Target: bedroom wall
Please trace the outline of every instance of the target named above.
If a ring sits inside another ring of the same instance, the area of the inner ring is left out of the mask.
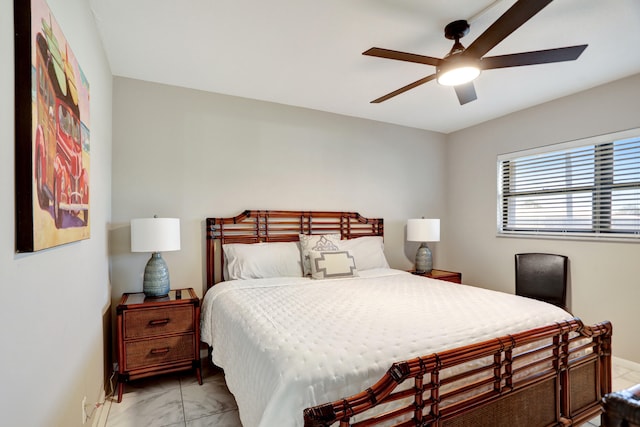
[[[508,292],[515,292],[514,254],[520,252],[549,252],[567,255],[570,260],[570,278],[569,301],[573,313],[588,324],[611,319],[614,328],[613,351],[615,356],[640,362],[640,341],[637,337],[637,304],[640,299],[640,244],[496,237],[497,181],[496,158],[499,154],[633,128],[640,127],[638,104],[640,97],[640,74],[551,102],[448,135],[447,140],[447,214],[449,221],[444,225],[448,238],[440,244],[440,256],[451,268],[462,271],[465,283]]]
[[[111,152],[112,78],[87,2],[83,0],[48,0],[51,10],[62,28],[91,85],[91,160],[90,179],[92,193],[90,202],[91,239],[29,254],[15,254],[14,175],[14,115],[13,0],[0,0],[0,50],[2,57],[0,64],[0,161],[0,192],[3,201],[0,205],[0,317],[2,350],[0,356],[0,424],[7,426],[82,426],[82,400],[85,395],[89,405],[98,401],[103,385],[104,362],[103,329],[103,314],[108,313],[109,295],[107,225],[110,219],[111,201]]]
[[[141,291],[143,270],[150,254],[130,253],[130,219],[139,217],[164,216],[181,218],[182,250],[162,254],[169,266],[172,287],[194,287],[201,296],[204,286],[204,218],[234,216],[247,209],[334,210],[359,211],[364,217],[383,217],[385,221],[385,251],[391,266],[410,269],[418,244],[405,244],[405,224],[407,218],[425,216],[441,217],[444,213],[444,135],[440,134],[305,109],[122,78],[114,78],[113,208],[112,247],[114,301],[124,292]],[[438,266],[438,251],[434,244],[434,261]]]

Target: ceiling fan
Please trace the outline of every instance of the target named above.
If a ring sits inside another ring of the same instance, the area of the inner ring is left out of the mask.
[[[433,57],[374,47],[364,52],[364,55],[431,65],[436,67],[435,73],[414,82],[374,100],[370,103],[380,103],[416,87],[435,79],[442,85],[453,86],[461,106],[478,98],[472,81],[484,70],[576,60],[588,45],[581,45],[495,56],[483,57],[489,51],[551,2],[553,0],[519,0],[501,16],[484,32],[466,48],[458,41],[469,32],[469,24],[465,19],[452,22],[445,27],[445,38],[455,41],[451,50],[443,59]]]

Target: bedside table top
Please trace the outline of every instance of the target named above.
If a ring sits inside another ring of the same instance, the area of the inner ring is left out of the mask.
[[[144,307],[169,305],[184,302],[191,303],[199,300],[193,288],[186,288],[182,289],[172,289],[166,297],[146,297],[143,292],[129,293],[124,293],[117,308],[119,311],[127,308],[132,308],[135,306],[146,306]]]
[[[444,270],[432,269],[431,272],[427,273],[419,273],[414,270],[409,270],[410,273],[417,275],[423,275],[435,278],[448,276],[457,275],[461,274],[457,272],[453,272]]]
[[[410,273],[417,275],[434,279],[442,280],[455,283],[462,284],[462,277],[461,273],[443,270],[434,269],[428,273],[418,273],[414,270],[409,270]]]

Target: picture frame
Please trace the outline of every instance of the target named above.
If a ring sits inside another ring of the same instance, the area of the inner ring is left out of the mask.
[[[90,138],[89,123],[89,84],[65,36],[45,0],[14,0],[15,56],[15,190],[16,252],[33,252],[72,242],[90,238],[89,205]]]

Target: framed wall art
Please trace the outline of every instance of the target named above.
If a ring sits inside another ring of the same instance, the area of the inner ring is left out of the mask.
[[[16,252],[32,252],[84,239],[90,238],[89,207],[90,134],[89,127],[89,84],[62,30],[55,19],[45,0],[14,0],[15,42],[15,118]]]

